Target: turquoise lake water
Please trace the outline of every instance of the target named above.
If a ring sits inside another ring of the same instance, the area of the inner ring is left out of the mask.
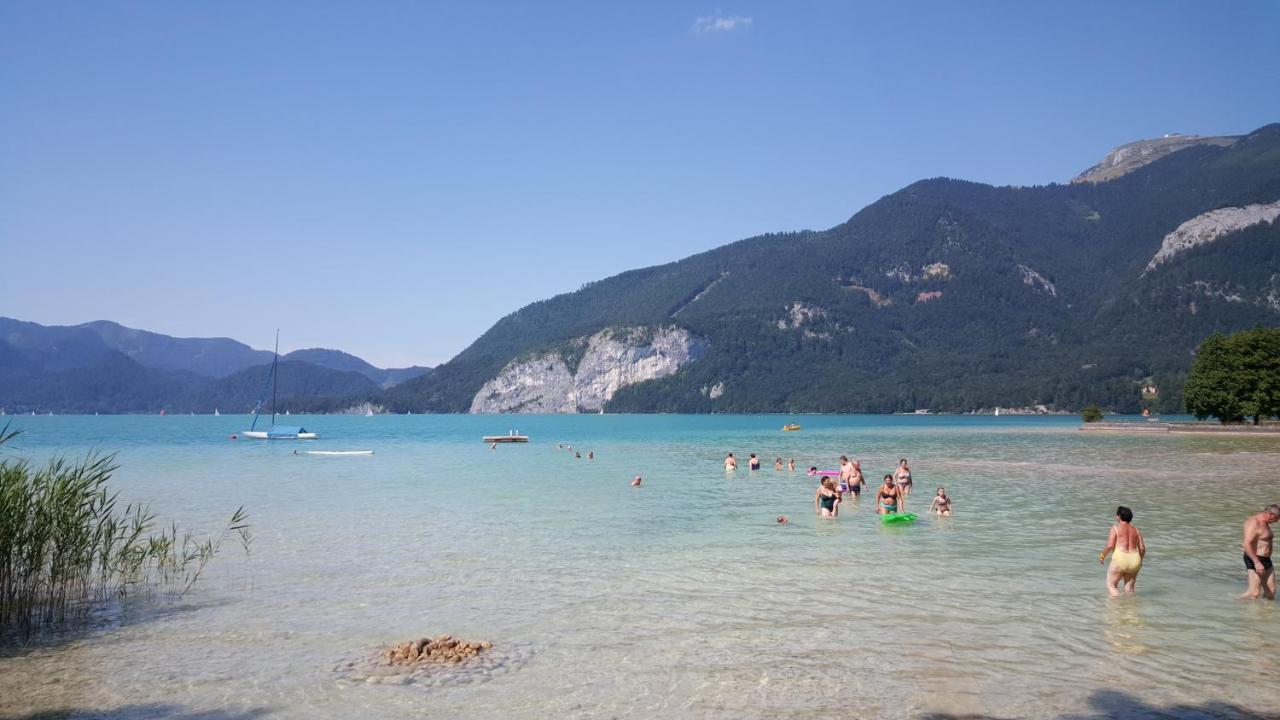
[[[1220,717],[1280,715],[1277,611],[1274,603],[1238,601],[1245,580],[1238,541],[1244,517],[1280,497],[1280,438],[1085,434],[1074,417],[756,416],[405,416],[288,418],[323,436],[311,443],[228,440],[249,421],[238,417],[17,417],[12,451],[35,458],[99,448],[119,452],[115,484],[127,500],[148,500],[159,516],[208,532],[244,504],[257,535],[250,560],[228,549],[192,593],[178,603],[115,613],[78,638],[0,657],[0,716],[68,709],[74,716],[239,718],[846,717]],[[938,484],[950,489],[957,515],[882,528],[868,499],[847,503],[836,521],[815,518],[807,467],[834,468],[840,453],[859,458],[870,483],[908,456],[917,482],[909,509],[921,512]],[[360,682],[359,663],[381,644],[444,633],[496,643],[497,671],[446,673],[403,687]],[[1135,597],[1108,599],[1098,558],[1118,503],[1130,506],[1150,548]],[[490,450],[479,437],[519,429],[532,442]],[[373,449],[372,457],[295,457],[294,449]],[[773,471],[778,456],[797,459],[797,473]],[[735,474],[721,469],[727,450],[743,461]],[[744,469],[751,451],[763,457],[765,470]],[[805,426],[799,433],[779,432],[792,419]]]

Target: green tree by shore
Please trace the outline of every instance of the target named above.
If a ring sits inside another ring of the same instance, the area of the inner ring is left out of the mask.
[[[1200,419],[1215,417],[1224,423],[1242,422],[1249,417],[1256,426],[1263,419],[1280,415],[1280,328],[1256,328],[1225,336],[1214,333],[1199,347],[1184,389],[1186,409]]]

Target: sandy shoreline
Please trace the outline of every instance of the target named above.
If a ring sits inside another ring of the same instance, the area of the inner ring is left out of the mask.
[[[1137,434],[1153,433],[1158,434],[1189,434],[1280,437],[1280,426],[1272,425],[1255,426],[1249,425],[1215,425],[1195,423],[1132,422],[1098,422],[1083,424],[1078,430],[1091,432]]]

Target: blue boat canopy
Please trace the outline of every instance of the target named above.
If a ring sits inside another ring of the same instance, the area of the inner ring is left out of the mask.
[[[286,426],[272,425],[268,432],[268,437],[286,437],[293,436],[307,432],[304,427],[296,426]]]

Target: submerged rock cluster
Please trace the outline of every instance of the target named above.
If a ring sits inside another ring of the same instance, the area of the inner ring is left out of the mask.
[[[532,653],[532,648],[518,643],[505,645],[500,649],[487,641],[468,641],[445,634],[432,638],[424,637],[376,649],[370,649],[338,663],[333,669],[339,676],[339,683],[348,686],[357,684],[378,685],[412,685],[426,688],[483,682],[521,666]]]
[[[459,664],[477,656],[493,648],[491,641],[469,642],[445,634],[433,639],[421,638],[400,644],[386,650],[382,654],[382,661],[387,665]]]

